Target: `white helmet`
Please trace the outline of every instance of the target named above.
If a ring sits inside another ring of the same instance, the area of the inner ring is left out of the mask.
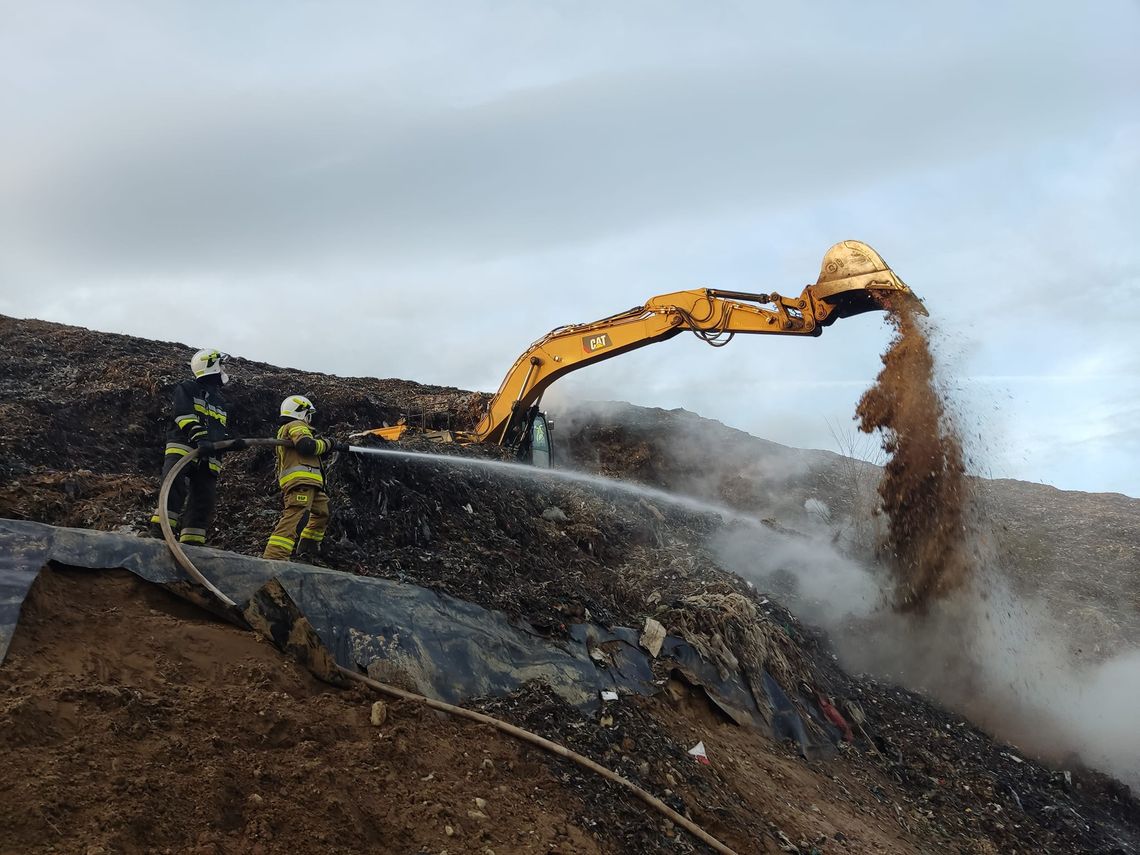
[[[316,412],[316,407],[307,397],[299,395],[295,395],[286,398],[282,401],[280,409],[280,416],[295,419],[299,419],[311,424],[312,415]]]
[[[226,353],[213,349],[203,349],[194,354],[190,362],[190,367],[196,379],[212,375],[220,375],[220,379],[223,385],[229,382],[229,376],[224,372],[222,365],[230,357]]]

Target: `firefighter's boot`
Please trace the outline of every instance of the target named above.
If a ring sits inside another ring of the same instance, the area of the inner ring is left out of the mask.
[[[322,563],[319,554],[319,545],[316,541],[306,538],[302,538],[297,545],[295,553],[295,559],[303,562],[320,566]]]

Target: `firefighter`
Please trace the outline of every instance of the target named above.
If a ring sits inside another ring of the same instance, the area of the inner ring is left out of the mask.
[[[316,437],[310,427],[316,408],[307,397],[295,395],[285,398],[280,407],[280,427],[277,434],[278,440],[285,440],[290,444],[276,447],[278,481],[283,493],[285,510],[263,553],[263,558],[283,560],[290,557],[296,547],[297,558],[315,563],[329,518],[329,500],[325,488],[321,458],[333,451],[347,451],[347,444]]]
[[[213,443],[230,438],[222,389],[229,379],[223,368],[227,355],[213,348],[196,352],[189,363],[194,377],[176,385],[173,394],[173,424],[167,436],[162,473],[163,481],[174,465],[194,448],[198,450],[199,458],[184,469],[169,491],[167,510],[172,526],[181,543],[204,545],[208,528],[213,516],[217,497],[217,479],[221,469],[220,453],[213,448]],[[149,531],[152,536],[162,538],[158,510],[151,518]]]

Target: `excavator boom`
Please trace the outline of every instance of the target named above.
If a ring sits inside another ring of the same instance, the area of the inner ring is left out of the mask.
[[[541,395],[552,382],[570,372],[689,331],[712,346],[724,346],[737,334],[817,336],[836,319],[889,308],[891,300],[910,300],[925,314],[918,299],[870,246],[850,239],[832,246],[825,255],[818,280],[793,298],[778,294],[700,289],[680,291],[653,297],[645,304],[594,322],[559,327],[534,343],[515,361],[489,405],[487,412],[473,431],[456,436],[463,441],[517,446],[529,440]],[[404,436],[406,425],[368,431],[390,440]]]
[[[529,411],[550,384],[567,373],[689,331],[712,346],[723,346],[737,334],[760,334],[816,336],[837,319],[884,308],[883,296],[917,300],[908,287],[867,244],[851,240],[832,246],[825,255],[817,282],[804,288],[800,295],[791,299],[775,293],[756,293],[702,289],[680,291],[653,297],[642,306],[593,322],[559,327],[532,344],[514,363],[489,405],[487,413],[468,437],[472,441],[514,445],[521,437]]]

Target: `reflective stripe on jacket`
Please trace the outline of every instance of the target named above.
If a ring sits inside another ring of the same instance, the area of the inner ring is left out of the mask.
[[[301,420],[293,420],[282,425],[277,434],[278,439],[287,440],[292,444],[276,447],[279,486],[286,491],[297,486],[314,486],[324,488],[324,480],[319,458],[330,450],[332,444],[324,439],[316,438],[308,424]],[[305,440],[312,441],[312,451],[304,454],[297,445],[310,445]]]
[[[178,456],[184,456],[190,453],[193,449],[191,446],[177,442],[168,441],[165,448],[165,455]],[[222,464],[220,459],[215,456],[208,457],[208,464],[210,471],[216,474],[220,472]]]
[[[165,454],[181,456],[189,452],[194,445],[203,440],[217,442],[230,438],[227,427],[228,419],[225,402],[219,387],[201,382],[196,379],[189,379],[175,385],[172,395],[173,408],[172,417],[173,425],[168,432]],[[221,468],[220,456],[210,456],[209,469],[217,474]]]
[[[204,438],[214,442],[228,438],[226,404],[219,388],[191,378],[176,385],[173,391],[173,427],[167,435],[168,442],[195,442]]]

